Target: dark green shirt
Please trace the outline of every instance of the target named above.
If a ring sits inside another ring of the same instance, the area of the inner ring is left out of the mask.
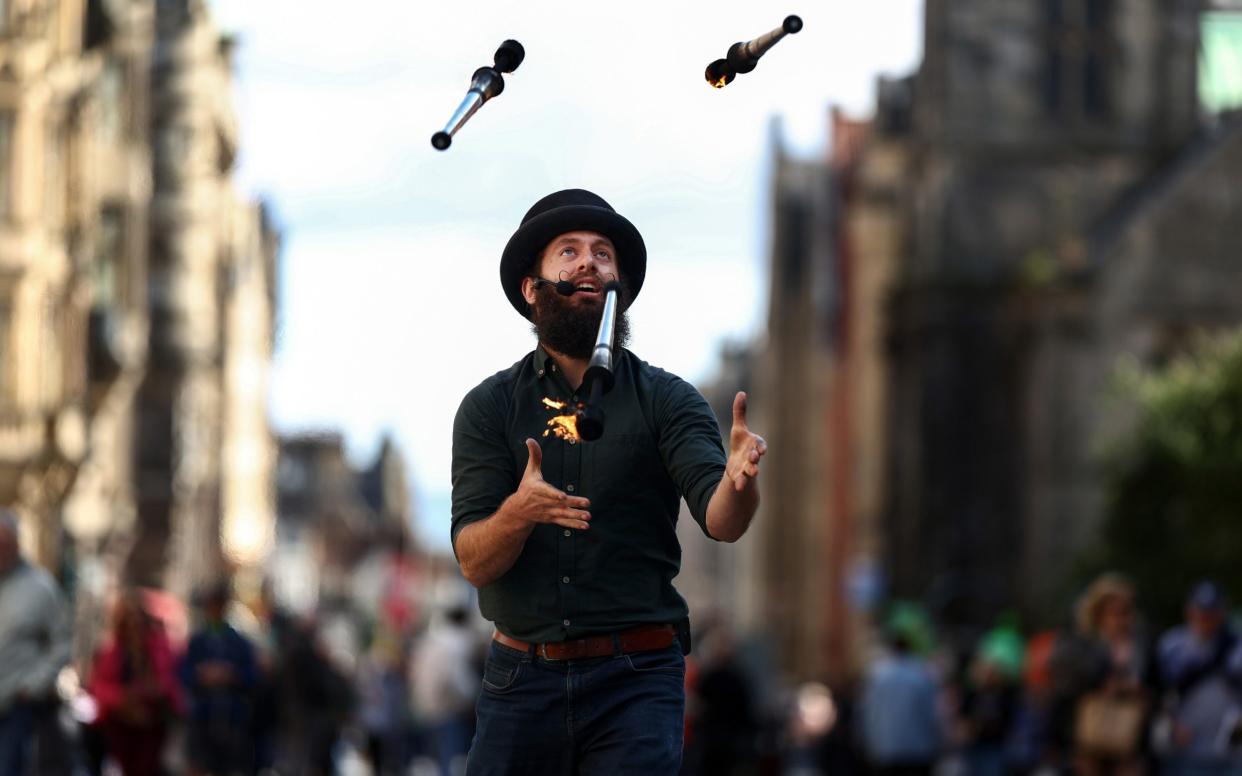
[[[578,398],[541,347],[506,370],[494,375],[466,394],[454,422],[452,472],[452,541],[467,524],[490,517],[517,488],[529,458],[524,439],[538,439],[543,451],[542,472],[545,481],[570,494],[590,498],[592,520],[585,531],[541,523],[532,531],[512,569],[479,591],[481,612],[504,633],[531,642],[562,641],[648,623],[681,623],[687,616],[687,605],[671,584],[680,567],[681,549],[674,530],[682,496],[705,534],[707,505],[725,470],[725,456],[717,420],[702,396],[689,384],[619,348],[614,365],[615,386],[602,398],[606,421],[603,437],[591,442],[570,442],[544,433],[548,419],[559,413],[542,405],[542,398],[573,402]]]

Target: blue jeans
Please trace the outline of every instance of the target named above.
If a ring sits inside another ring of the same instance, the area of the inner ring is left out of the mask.
[[[483,686],[476,706],[477,730],[467,760],[467,776],[622,776],[629,773],[644,776],[673,776],[680,769],[684,720],[684,659],[678,644],[661,650],[568,661],[550,661],[493,642],[485,667]]]
[[[0,774],[11,775],[19,775],[25,773],[28,752],[34,733],[32,709],[28,703],[16,701],[8,709],[0,714]]]

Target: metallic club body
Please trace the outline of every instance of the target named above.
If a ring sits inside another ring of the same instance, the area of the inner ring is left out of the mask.
[[[583,378],[583,385],[588,398],[578,411],[577,428],[582,440],[593,441],[603,435],[605,419],[601,403],[602,395],[610,391],[615,383],[613,368],[613,349],[620,283],[614,280],[605,285],[605,301],[593,351]]]
[[[505,85],[502,73],[511,73],[521,64],[525,55],[524,49],[518,41],[509,39],[503,42],[494,54],[494,66],[478,68],[474,73],[468,92],[442,131],[435,133],[431,140],[433,147],[442,151],[450,146],[454,135],[479,108],[488,100],[502,93]]]
[[[705,70],[705,77],[709,84],[717,88],[722,88],[733,80],[736,75],[752,72],[755,68],[759,59],[779,41],[787,35],[799,32],[803,25],[802,20],[795,14],[786,17],[781,26],[752,40],[733,44],[729,49],[725,58],[713,61]]]

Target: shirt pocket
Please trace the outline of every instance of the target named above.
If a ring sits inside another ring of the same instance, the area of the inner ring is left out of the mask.
[[[658,447],[652,437],[646,433],[620,434],[611,437],[606,433],[605,438],[600,441],[598,450],[594,450],[592,479],[595,490],[600,496],[619,502],[626,502],[646,493],[653,487],[668,479]]]

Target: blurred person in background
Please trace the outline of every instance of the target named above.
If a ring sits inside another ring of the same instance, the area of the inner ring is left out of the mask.
[[[70,661],[72,648],[71,626],[58,586],[47,572],[24,559],[21,553],[18,520],[11,512],[0,510],[0,775],[21,776],[31,764],[31,743],[42,718],[56,710],[55,682],[59,673]]]
[[[910,617],[903,616],[904,609],[895,609],[886,628],[887,650],[868,668],[863,682],[859,704],[859,723],[864,753],[873,773],[879,776],[929,776],[944,749],[945,723],[941,710],[939,684],[929,663],[913,647],[923,636]]]
[[[295,629],[293,618],[277,601],[271,579],[265,579],[261,585],[258,597],[252,608],[255,618],[254,640],[256,661],[256,683],[252,718],[257,770],[261,772],[275,767],[279,742],[279,734],[283,721],[281,686],[286,657]]]
[[[1160,675],[1166,689],[1168,717],[1165,721],[1165,741],[1159,742],[1166,756],[1167,772],[1176,776],[1242,774],[1242,669],[1242,642],[1227,622],[1227,605],[1225,595],[1213,582],[1200,582],[1192,591],[1185,606],[1185,623],[1164,634],[1158,645]]]
[[[283,638],[278,660],[276,699],[279,731],[276,749],[276,769],[279,774],[314,776],[333,773],[335,752],[344,721],[354,709],[354,693],[347,676],[330,657],[314,616],[289,621],[287,636]]]
[[[188,697],[189,713],[186,734],[186,759],[190,773],[216,776],[249,773],[254,766],[255,752],[252,722],[252,704],[257,675],[254,646],[225,620],[225,612],[231,597],[228,582],[220,581],[208,586],[195,597],[201,608],[202,624],[191,636],[180,670],[180,679]]]
[[[1154,655],[1140,624],[1133,586],[1121,575],[1107,572],[1093,581],[1081,595],[1075,611],[1076,633],[1060,641],[1051,659],[1056,695],[1053,728],[1077,775],[1090,776],[1105,774],[1136,776],[1146,772],[1148,756],[1147,735],[1154,702]]]
[[[345,722],[353,712],[355,696],[349,677],[331,656],[317,620],[307,617],[292,622],[280,656],[278,694],[279,715],[281,730],[276,759],[278,773],[302,776],[323,776],[334,772],[336,750]]]
[[[469,627],[469,615],[465,602],[452,602],[440,617],[434,617],[424,636],[416,645],[411,667],[412,675],[411,683],[416,715],[423,726],[432,751],[435,755],[442,776],[459,773],[462,761],[468,752],[474,731],[474,704],[479,692],[481,680],[477,659],[479,648],[476,637]]]
[[[119,597],[113,611],[111,632],[93,660],[89,689],[99,709],[96,724],[103,734],[107,752],[126,776],[150,776],[163,772],[162,759],[170,725],[174,717],[182,712],[182,695],[176,679],[174,655],[163,626],[149,615],[137,590],[128,590]]]
[[[682,773],[725,776],[751,773],[757,756],[756,743],[759,726],[750,684],[737,662],[732,634],[724,624],[716,624],[699,649],[701,662],[687,706],[692,712],[690,723],[693,730],[688,738]]]
[[[819,682],[803,682],[794,695],[794,706],[790,715],[785,772],[786,776],[821,776],[825,774],[855,773],[858,765],[851,757],[849,751],[840,747],[841,740],[832,735],[841,729],[839,711],[833,693],[827,685]]]
[[[1011,771],[1009,747],[1019,718],[1020,704],[1019,680],[1023,662],[1023,647],[1020,635],[1013,628],[1001,627],[991,631],[982,638],[971,661],[956,720],[956,736],[962,745],[966,776],[1003,776]]]
[[[1008,746],[1009,757],[1018,773],[1044,774],[1052,772],[1058,760],[1057,751],[1050,743],[1049,729],[1053,694],[1052,658],[1060,635],[1054,628],[1033,634],[1025,643],[1021,694],[1015,727]]]
[[[401,648],[395,637],[381,629],[374,639],[370,649],[360,663],[357,674],[359,722],[366,739],[366,753],[373,774],[377,776],[404,773],[406,754],[406,737],[410,721],[406,667]]]

